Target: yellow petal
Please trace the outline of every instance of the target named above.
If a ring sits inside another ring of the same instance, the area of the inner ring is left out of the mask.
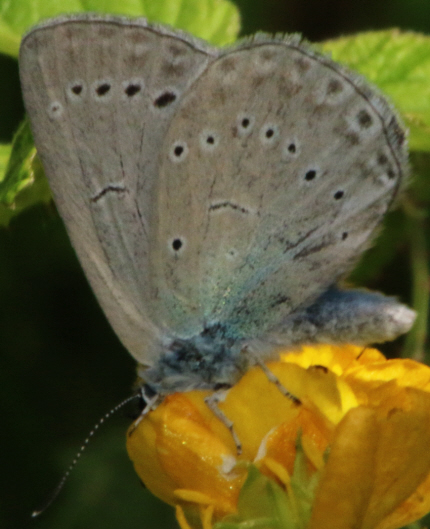
[[[377,455],[377,466],[372,496],[365,519],[364,529],[400,527],[405,524],[416,519],[413,514],[407,521],[406,512],[400,509],[403,515],[396,520],[394,513],[416,490],[421,483],[428,478],[430,467],[430,395],[419,390],[411,388],[405,388],[402,392],[404,396],[403,409],[393,408],[380,418],[380,422]],[[419,517],[425,514],[425,510],[420,513]]]
[[[204,400],[211,392],[196,391],[168,396],[156,410],[148,414],[135,429],[130,429],[126,446],[138,474],[150,490],[170,504],[180,504],[185,510],[188,521],[199,520],[208,529],[211,524],[236,511],[238,498],[249,466],[236,463],[256,461],[264,479],[277,482],[277,506],[293,505],[292,520],[304,515],[298,526],[313,529],[396,529],[425,515],[430,509],[430,367],[408,360],[386,360],[377,350],[352,346],[305,346],[282,356],[282,362],[269,362],[268,367],[284,387],[300,400],[300,405],[285,396],[260,368],[253,368],[227,393],[219,408],[232,423],[243,446],[243,455],[238,456],[231,432],[207,406]],[[248,514],[238,513],[236,519],[248,523]],[[293,499],[292,489],[303,491]],[[286,502],[278,501],[285,494]],[[314,504],[314,491],[318,480]],[[297,452],[299,438],[301,449]]]
[[[185,394],[175,394],[168,397],[154,412],[150,413],[128,437],[127,448],[138,474],[150,490],[165,501],[171,504],[178,503],[178,498],[174,491],[184,489],[206,495],[217,507],[217,512],[229,513],[235,511],[238,494],[246,474],[244,470],[233,470],[236,460],[231,448],[224,443],[218,430],[226,429],[219,420],[213,420],[212,414],[204,403],[202,392],[192,392]]]
[[[361,528],[363,519],[371,496],[376,456],[377,434],[375,429],[376,425],[376,411],[359,407],[349,411],[337,428],[336,437],[331,448],[330,455],[318,487],[314,503],[309,529],[342,529]]]
[[[339,529],[355,528],[360,529],[395,529],[425,514],[428,502],[420,501],[421,513],[416,507],[408,512],[402,504],[413,495],[421,483],[428,487],[428,478],[430,471],[430,395],[412,388],[397,388],[392,400],[402,407],[389,407],[388,403],[376,409],[360,407],[350,411],[338,426],[327,465],[320,482],[313,509],[310,529],[328,529],[333,526]]]

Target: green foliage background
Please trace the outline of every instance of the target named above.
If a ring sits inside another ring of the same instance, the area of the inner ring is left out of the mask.
[[[108,325],[82,273],[50,197],[50,193],[32,149],[25,123],[16,59],[21,33],[32,23],[61,9],[67,11],[92,10],[150,16],[153,20],[169,22],[220,45],[233,40],[238,23],[233,9],[217,0],[23,0],[0,0],[0,67],[0,155],[0,367],[1,467],[0,528],[71,529],[97,527],[112,529],[176,527],[171,511],[141,487],[126,454],[124,433],[131,420],[121,415],[111,420],[97,435],[57,502],[40,518],[30,522],[30,512],[41,504],[69,464],[94,422],[129,393],[134,379],[134,363]],[[429,234],[427,217],[430,203],[430,0],[363,0],[354,3],[343,0],[235,0],[242,18],[241,35],[261,30],[268,32],[301,32],[308,40],[323,42],[323,48],[362,73],[390,95],[410,129],[412,183],[398,209],[387,217],[387,228],[350,279],[357,283],[397,296],[420,310],[420,321],[405,342],[399,340],[384,349],[389,354],[406,354],[427,361],[430,346],[427,339],[429,286],[428,257]],[[15,157],[9,160],[12,136],[21,127],[14,146]],[[391,28],[420,32],[425,35],[387,31]],[[372,30],[373,34],[353,34]]]

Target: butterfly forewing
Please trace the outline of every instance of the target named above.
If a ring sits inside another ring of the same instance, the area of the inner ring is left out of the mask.
[[[185,90],[202,71],[210,58],[209,48],[201,48],[169,32],[148,27],[145,21],[133,21],[82,16],[71,19],[56,20],[34,30],[24,38],[20,56],[21,79],[26,107],[32,123],[35,141],[58,206],[78,255],[93,288],[111,323],[125,345],[136,358],[151,364],[151,353],[156,354],[159,331],[164,321],[153,321],[150,314],[151,296],[155,295],[148,258],[152,242],[149,227],[158,213],[154,196],[154,183],[158,176],[158,155],[166,129]]]

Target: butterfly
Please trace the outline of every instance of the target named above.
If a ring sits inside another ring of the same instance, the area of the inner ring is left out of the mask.
[[[145,19],[129,19],[87,14],[52,19],[31,30],[23,39],[20,54],[20,74],[24,98],[36,145],[59,210],[86,275],[112,327],[137,362],[147,390],[162,397],[172,392],[232,386],[254,362],[274,358],[281,346],[317,342],[365,344],[390,340],[410,329],[416,314],[393,298],[362,290],[344,290],[337,285],[372,241],[374,233],[405,182],[407,151],[404,131],[394,111],[381,94],[360,77],[318,53],[296,36],[282,38],[259,35],[226,49],[218,49],[183,32],[149,24]]]

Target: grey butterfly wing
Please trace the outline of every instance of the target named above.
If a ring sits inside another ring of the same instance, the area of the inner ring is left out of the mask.
[[[157,197],[160,211],[165,212],[151,228],[153,239],[158,241],[151,256],[152,267],[158,271],[158,307],[185,336],[191,336],[206,326],[222,323],[233,336],[253,338],[279,326],[287,316],[308,305],[349,270],[369,243],[370,237],[396,195],[402,180],[405,161],[404,135],[387,103],[362,82],[332,62],[317,55],[296,41],[272,41],[263,38],[227,52],[211,63],[184,96],[168,129],[161,152]]]
[[[149,260],[149,227],[155,206],[154,185],[158,171],[158,153],[168,125],[182,94],[205,67],[210,58],[210,50],[168,31],[147,26],[144,20],[132,21],[87,15],[51,21],[33,30],[24,38],[20,53],[20,72],[25,103],[31,122],[36,145],[54,194],[57,205],[86,274],[110,322],[128,350],[141,362],[151,364],[159,353],[164,330],[151,317],[150,310],[152,293]]]

